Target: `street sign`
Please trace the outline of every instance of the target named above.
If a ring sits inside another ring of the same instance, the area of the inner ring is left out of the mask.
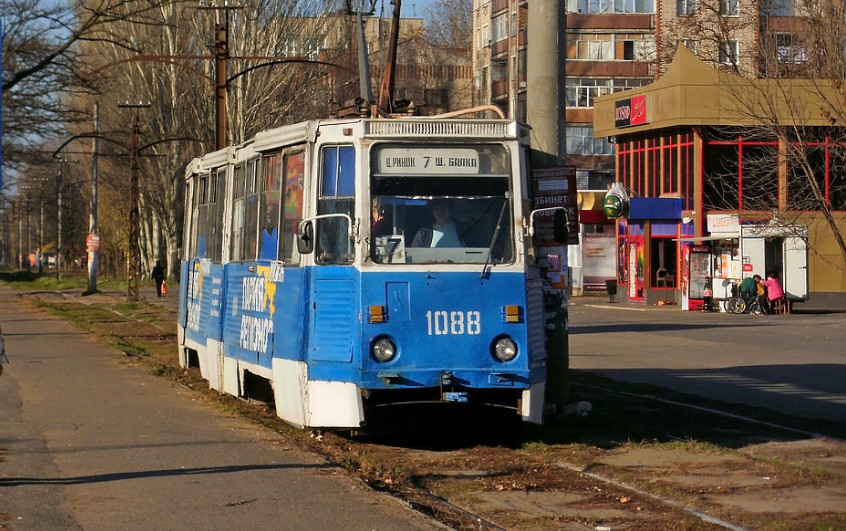
[[[101,240],[99,235],[95,234],[88,234],[86,238],[86,244],[87,252],[99,252],[100,248]]]

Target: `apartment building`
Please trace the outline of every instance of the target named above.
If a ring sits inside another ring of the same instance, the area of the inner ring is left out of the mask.
[[[421,115],[435,115],[472,106],[472,80],[471,63],[467,51],[438,47],[426,40],[423,18],[400,18],[394,69],[393,107],[390,112],[411,112]],[[303,19],[294,25],[297,30],[284,39],[279,54],[303,57],[342,66],[319,74],[315,81],[304,79],[302,104],[288,117],[291,122],[310,118],[316,115],[329,115],[342,109],[350,109],[353,101],[362,96],[360,78],[359,32],[357,18],[344,11],[340,11],[328,17]],[[370,77],[370,87],[374,100],[378,98],[389,47],[392,18],[365,16],[364,21],[364,40],[367,48]]]

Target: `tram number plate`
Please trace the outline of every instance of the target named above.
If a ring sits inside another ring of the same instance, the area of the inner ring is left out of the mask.
[[[438,311],[427,311],[426,314],[428,335],[477,335],[481,333],[481,319],[479,311],[450,311],[440,310]]]

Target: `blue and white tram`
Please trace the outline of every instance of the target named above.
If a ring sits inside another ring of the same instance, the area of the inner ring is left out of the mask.
[[[546,373],[542,284],[531,244],[532,223],[526,126],[510,120],[408,118],[404,119],[357,118],[307,122],[262,132],[246,143],[196,158],[187,169],[186,221],[180,291],[179,343],[182,366],[197,366],[212,388],[237,396],[273,399],[279,418],[302,428],[356,428],[363,425],[368,406],[425,400],[486,403],[515,408],[525,421],[542,422]],[[449,219],[436,218],[436,210],[448,210]]]

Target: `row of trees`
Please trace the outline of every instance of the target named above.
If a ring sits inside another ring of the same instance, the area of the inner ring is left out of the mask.
[[[157,259],[165,259],[173,273],[177,266],[181,232],[183,168],[190,159],[215,148],[215,81],[222,76],[226,82],[226,142],[238,144],[261,130],[310,118],[325,117],[359,94],[355,18],[348,16],[344,5],[320,0],[249,0],[236,5],[180,0],[72,0],[68,3],[33,0],[0,0],[3,23],[3,150],[6,263],[23,237],[15,223],[34,202],[33,187],[49,179],[53,184],[36,199],[47,208],[43,245],[61,222],[67,263],[85,254],[83,235],[88,231],[88,183],[95,168],[100,177],[99,208],[102,266],[107,274],[121,274],[128,249],[128,219],[130,124],[134,112],[138,122],[142,265],[147,272]],[[449,30],[433,33],[440,39],[454,39]],[[58,219],[58,194],[63,193],[62,221]],[[100,107],[99,120],[94,117],[95,104]],[[100,156],[95,162],[92,157],[95,145]],[[55,174],[62,160],[60,181]]]

